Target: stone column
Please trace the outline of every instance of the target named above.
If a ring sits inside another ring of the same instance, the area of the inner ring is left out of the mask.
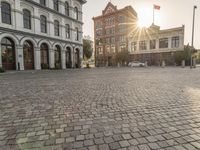
[[[159,39],[156,39],[156,48],[158,51],[159,47]]]
[[[71,56],[72,60],[72,68],[76,67],[75,66],[75,61],[74,63],[75,59],[74,56],[75,58],[75,47],[73,47],[71,55],[73,56]]]
[[[173,38],[169,37],[168,40],[168,47],[169,49],[173,46],[172,45],[171,39]]]
[[[23,20],[22,22],[23,18],[23,14],[19,11],[21,10],[20,6],[21,8],[20,4],[20,0],[15,0],[15,12],[12,12],[12,18],[13,26],[15,22],[15,27],[18,29],[23,29]]]
[[[81,46],[79,56],[80,65],[80,68],[82,68],[82,64],[83,56],[83,48]]]
[[[35,33],[41,34],[40,20],[39,8],[38,10],[37,6],[35,9],[34,7],[34,15],[38,17],[34,18],[34,24],[35,28],[34,29]]]
[[[40,48],[38,47],[36,47],[34,53],[34,62],[35,70],[41,70],[41,55]]]
[[[53,15],[51,14],[49,14],[49,24],[48,22],[49,26],[49,30],[48,33],[52,38],[54,35],[54,26],[53,22],[54,24]]]
[[[55,60],[54,56],[55,54],[54,49],[49,49],[49,56],[50,54],[49,58],[49,62],[50,68],[55,68]]]
[[[16,47],[16,53],[17,51],[16,56],[17,59],[16,60],[17,66],[17,68],[16,66],[17,70],[24,70],[24,59],[23,50],[23,46],[19,45]]]
[[[66,51],[61,51],[61,59],[62,69],[66,69]]]

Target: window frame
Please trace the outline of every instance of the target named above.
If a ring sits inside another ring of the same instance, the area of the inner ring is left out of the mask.
[[[11,4],[7,2],[3,2],[5,1],[1,2],[1,19],[2,23],[11,25],[12,23],[12,15]],[[5,6],[3,9],[3,4]]]
[[[47,17],[43,15],[41,15],[40,18],[40,27],[41,33],[47,33]],[[43,19],[44,19],[44,20],[43,21]],[[44,28],[43,29],[43,27],[44,27]]]
[[[69,4],[66,0],[65,2],[65,15],[68,16],[69,16]]]
[[[23,9],[23,25],[25,29],[31,29],[32,27],[32,23],[31,25],[32,21],[31,19],[32,19],[31,15],[31,11],[30,11],[27,9]],[[27,14],[26,15],[26,13],[27,13]]]
[[[174,48],[178,48],[180,45],[180,37],[178,36],[174,36],[173,38],[172,36],[171,47]]]
[[[60,36],[60,30],[59,27],[60,29],[60,24],[58,20],[54,20],[54,35],[56,36]]]
[[[53,0],[53,7],[55,11],[59,12],[59,0]]]
[[[160,38],[159,41],[159,48],[162,49],[170,47],[169,46],[169,39],[167,38]],[[162,42],[163,42],[163,43],[162,44]],[[165,42],[165,43],[164,44],[164,42]]]
[[[70,25],[68,24],[65,25],[66,31],[66,38],[69,39],[70,39]]]
[[[40,3],[42,6],[46,6],[46,0],[40,0]]]

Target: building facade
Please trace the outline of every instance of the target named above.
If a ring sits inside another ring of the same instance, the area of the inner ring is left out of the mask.
[[[129,38],[129,45],[130,61],[134,61],[147,62],[149,66],[150,65],[161,65],[163,61],[167,65],[173,65],[175,64],[175,60],[174,56],[175,52],[184,50],[184,26],[181,27],[168,29],[164,30],[160,30],[160,26],[153,25],[148,28],[139,29],[139,31],[133,32]]]
[[[61,69],[76,67],[80,67],[83,52],[82,45],[82,5],[87,1],[83,0],[0,0],[0,43],[1,41],[0,52],[1,55],[0,60],[0,66],[8,70],[24,70],[35,69],[37,70],[51,68],[63,68]]]
[[[128,39],[130,32],[134,30],[135,22],[137,22],[137,14],[134,9],[130,6],[128,6],[122,9],[119,9],[111,3],[109,2],[106,7],[102,12],[102,15],[93,18],[94,22],[94,37],[95,57],[95,61],[96,66],[112,66],[117,64],[116,59],[116,54],[120,53],[121,51],[128,50]]]

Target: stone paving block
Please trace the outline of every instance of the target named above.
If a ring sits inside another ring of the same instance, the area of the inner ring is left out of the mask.
[[[119,149],[121,148],[119,143],[117,142],[113,142],[115,143],[111,143],[109,144],[110,148],[110,149],[114,150]]]
[[[103,145],[99,145],[99,150],[110,150],[109,146],[107,145],[109,144],[101,144]]]
[[[121,146],[122,147],[126,147],[130,146],[130,143],[126,140],[122,141],[119,141],[119,142]]]

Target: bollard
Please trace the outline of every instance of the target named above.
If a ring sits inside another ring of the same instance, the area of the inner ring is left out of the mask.
[[[182,68],[185,68],[185,60],[182,60]]]
[[[162,61],[162,68],[166,67],[165,66],[165,61]]]

